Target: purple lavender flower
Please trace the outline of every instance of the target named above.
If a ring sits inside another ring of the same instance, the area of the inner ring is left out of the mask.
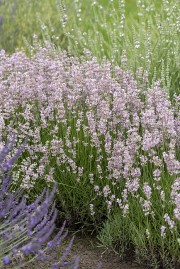
[[[20,253],[21,255],[21,267],[24,256],[30,254],[34,254],[34,260],[44,260],[46,259],[51,260],[50,252],[55,247],[60,244],[67,235],[67,231],[63,233],[65,225],[65,221],[58,234],[49,243],[48,240],[55,228],[55,222],[57,215],[57,211],[54,204],[51,206],[56,189],[56,185],[55,183],[53,189],[50,194],[48,190],[44,190],[34,203],[27,205],[26,200],[24,196],[20,196],[18,190],[13,194],[9,192],[9,187],[11,182],[11,178],[10,174],[13,163],[15,162],[22,152],[24,145],[19,148],[11,159],[7,161],[6,158],[7,154],[13,149],[15,137],[12,137],[0,153],[0,170],[2,177],[2,181],[0,191],[0,219],[1,223],[0,228],[0,268],[4,268],[4,265],[11,263],[13,259]],[[78,258],[70,263],[65,262],[64,259],[72,247],[73,239],[72,239],[69,245],[63,254],[55,261],[53,257],[53,268],[60,268],[69,265],[74,269],[78,267],[79,262]],[[24,265],[30,262],[29,260],[28,262],[22,264]]]
[[[3,258],[3,262],[5,265],[10,263],[10,260],[8,256],[6,256]]]

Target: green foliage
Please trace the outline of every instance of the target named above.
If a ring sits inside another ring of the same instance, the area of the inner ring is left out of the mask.
[[[23,0],[2,0],[0,3],[0,13],[2,20],[0,27],[0,34],[1,38],[0,43],[0,49],[4,49],[10,53],[14,52],[16,48],[22,49],[21,48],[28,44],[32,45],[33,39],[33,35],[36,34],[41,41],[44,37],[43,32],[46,28],[46,24],[50,25],[49,26],[49,33],[51,36],[52,41],[56,42],[56,38],[54,35],[54,28],[58,29],[58,38],[62,40],[63,38],[56,5],[56,1],[52,0],[45,1],[39,0],[41,1],[31,0],[33,1]],[[60,43],[63,45],[64,40]]]
[[[139,215],[139,210],[138,205],[134,210],[133,214],[123,218],[121,212],[116,210],[108,219],[104,224],[103,228],[98,236],[99,246],[107,250],[112,250],[120,255],[124,259],[130,259],[135,260],[139,264],[148,266],[148,268],[162,268],[178,268],[179,265],[175,257],[178,257],[179,249],[172,243],[178,240],[178,238],[174,238],[170,232],[167,237],[159,239],[158,233],[158,229],[160,226],[160,221],[156,219],[156,221],[151,220],[147,218],[147,222],[144,224],[142,219]],[[135,206],[136,202],[135,201],[131,201]],[[135,220],[136,215],[140,218]]]
[[[104,248],[108,250],[112,250],[119,254],[122,258],[122,259],[125,258],[128,252],[132,247],[130,243],[130,238],[131,240],[129,225],[129,220],[125,218],[122,218],[122,214],[118,214],[118,210],[117,213],[110,216],[109,216],[108,220],[104,223],[103,229],[102,229],[97,237],[99,241],[99,246]]]

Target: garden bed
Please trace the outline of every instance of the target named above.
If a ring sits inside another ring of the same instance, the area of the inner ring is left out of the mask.
[[[99,269],[97,268],[104,269],[143,269],[143,267],[141,267],[135,263],[134,264],[131,260],[131,256],[129,257],[129,261],[123,262],[122,261],[120,257],[112,251],[102,249],[102,248],[98,247],[98,243],[97,239],[88,237],[76,236],[75,239],[74,243],[70,252],[67,259],[69,261],[78,256],[79,256],[80,260],[79,266],[78,269]],[[37,268],[42,269],[50,268],[50,263],[46,262],[43,261],[35,264],[31,264],[28,266],[23,268],[26,269],[33,269]],[[56,248],[57,253],[62,252],[63,248],[62,246]],[[64,243],[64,248],[68,245]],[[101,265],[100,264],[100,262],[102,267],[97,267]],[[69,239],[70,241],[70,236]],[[69,266],[68,269],[70,268]]]

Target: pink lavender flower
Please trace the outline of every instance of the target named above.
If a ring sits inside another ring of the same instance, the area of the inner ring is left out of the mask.
[[[180,178],[178,177],[174,182],[172,186],[171,196],[172,200],[172,202],[175,206],[174,211],[174,217],[178,220],[180,220]]]
[[[147,184],[149,183],[145,182],[143,188],[144,194],[146,195],[147,199],[150,199],[152,194],[152,188]]]
[[[153,212],[151,211],[152,203],[150,200],[142,199],[144,198],[140,197],[140,202],[142,206],[143,210],[145,216],[149,216],[147,215],[152,214],[153,216]]]
[[[164,220],[166,221],[170,228],[171,229],[175,228],[175,222],[171,219],[167,213],[164,215]]]
[[[93,216],[95,213],[94,209],[94,205],[93,204],[89,204],[90,212],[91,215]]]
[[[161,233],[161,237],[163,237],[167,234],[165,233],[166,227],[165,226],[161,226],[160,233]]]
[[[104,186],[103,191],[104,197],[107,197],[111,192],[109,185],[105,185],[107,186]]]

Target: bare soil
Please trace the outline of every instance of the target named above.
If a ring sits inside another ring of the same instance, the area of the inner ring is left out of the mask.
[[[122,262],[119,256],[113,252],[105,251],[102,250],[102,248],[97,247],[97,240],[88,238],[76,238],[74,246],[71,251],[71,255],[74,257],[75,256],[80,256],[80,264],[79,269],[97,269],[100,261],[102,264],[102,269],[144,269],[138,265],[134,264],[130,262],[126,263],[122,263]]]
[[[118,255],[111,251],[105,251],[101,248],[97,246],[98,241],[94,238],[87,237],[83,238],[83,237],[76,236],[72,247],[70,252],[67,257],[66,261],[72,261],[75,257],[79,256],[80,260],[80,263],[78,269],[98,269],[98,266],[101,262],[101,266],[100,269],[146,269],[142,267],[141,266],[131,262],[122,262],[120,257]],[[20,268],[27,269],[47,269],[51,268],[52,262],[46,261],[42,261],[44,262],[34,262]],[[61,254],[65,249],[68,245],[69,242],[72,237],[71,235],[63,244],[55,249],[55,253]],[[4,266],[4,268],[2,269],[8,269],[13,268],[12,264],[7,265],[9,266]],[[68,269],[70,268],[68,267],[64,267]]]

